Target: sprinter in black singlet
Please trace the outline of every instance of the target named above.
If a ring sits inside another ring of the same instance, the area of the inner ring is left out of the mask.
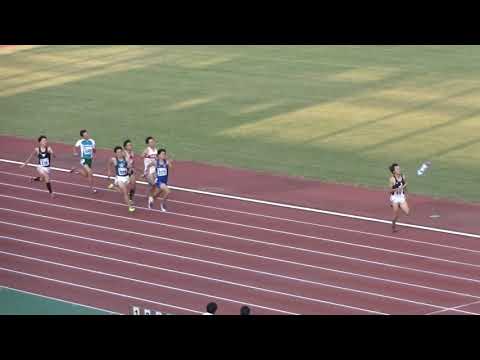
[[[51,161],[55,156],[52,149],[48,144],[47,137],[42,135],[38,139],[39,146],[34,148],[33,152],[30,155],[26,160],[21,166],[21,168],[25,167],[33,156],[37,155],[38,164],[36,168],[39,176],[31,178],[31,181],[44,181],[52,199],[54,196],[50,181],[50,173]]]
[[[135,169],[135,157],[131,140],[125,140],[123,148],[125,158],[128,164],[129,168],[129,189],[130,187],[129,196],[131,205],[135,204],[134,203],[134,197],[136,189],[136,182],[137,174],[141,174],[142,172]],[[108,184],[108,189],[112,190],[116,187],[115,182]]]
[[[390,202],[393,209],[392,231],[396,233],[396,223],[399,217],[399,208],[405,213],[405,215],[409,215],[410,210],[408,204],[406,200],[406,191],[407,185],[406,178],[401,172],[401,170],[398,164],[394,163],[389,168],[391,176],[389,180],[389,185]]]
[[[124,154],[122,147],[118,146],[114,149],[115,156],[111,158],[108,162],[107,167],[107,173],[109,180],[111,176],[111,169],[114,168],[115,174],[115,180],[114,184],[122,194],[124,199],[125,203],[128,207],[129,212],[134,212],[135,208],[131,205],[128,192],[130,184],[130,178],[129,174],[131,170],[131,168]]]

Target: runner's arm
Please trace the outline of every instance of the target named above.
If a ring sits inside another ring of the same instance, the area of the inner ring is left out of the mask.
[[[51,154],[52,158],[56,158],[56,154],[54,153],[52,148],[50,147],[48,147],[48,152]]]
[[[400,186],[396,188],[395,185],[395,181],[393,177],[392,176],[389,180],[389,185],[390,185],[387,192],[390,194],[391,194],[393,190],[394,191],[402,187]]]
[[[34,150],[25,161],[21,166],[21,168],[25,167],[33,156],[34,156],[35,153],[37,153],[37,149],[34,149]]]
[[[151,164],[147,165],[146,170],[145,168],[145,173],[148,174],[151,167],[157,166],[153,163],[149,163]]]
[[[147,174],[149,169],[147,168],[149,167],[144,167],[144,169],[140,170],[139,171],[140,174],[142,174],[142,178],[146,178],[146,174]],[[147,156],[146,150],[147,152],[146,148],[142,153],[142,155],[141,155],[144,159],[148,157]]]
[[[78,142],[74,145],[73,150],[73,156],[76,157],[80,154],[78,152],[77,149],[80,148],[80,141],[76,141]]]
[[[134,166],[130,165],[129,164],[129,168],[131,168],[131,170],[137,174],[142,174],[144,171],[144,169],[140,168],[138,168],[135,166],[136,162],[134,162],[133,165]]]
[[[111,171],[114,160],[113,158],[110,158],[108,162],[107,163],[107,179],[110,180],[111,175]]]
[[[132,175],[134,170],[135,170],[131,163],[128,163],[127,161],[127,166],[128,174],[131,175]]]
[[[132,175],[134,171],[136,171],[135,167],[133,166],[132,165],[133,162],[131,162],[127,161],[127,167],[129,175]],[[122,152],[125,159],[129,158],[129,153],[124,149],[123,148]]]

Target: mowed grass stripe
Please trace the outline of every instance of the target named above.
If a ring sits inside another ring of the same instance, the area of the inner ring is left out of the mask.
[[[0,106],[2,110],[1,133],[32,137],[44,132],[53,140],[70,143],[76,139],[80,128],[87,127],[101,147],[112,147],[128,136],[141,148],[145,136],[153,134],[179,159],[200,161],[357,185],[385,186],[387,164],[398,160],[411,176],[423,160],[432,159],[433,166],[429,174],[435,181],[411,177],[411,192],[480,202],[477,186],[480,179],[479,154],[480,104],[480,53],[480,46],[98,46],[48,46],[0,56]]]

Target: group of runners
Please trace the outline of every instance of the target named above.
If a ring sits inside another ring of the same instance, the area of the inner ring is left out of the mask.
[[[168,158],[166,150],[157,148],[156,140],[150,136],[145,139],[146,147],[142,154],[144,161],[144,171],[135,169],[135,159],[132,141],[124,140],[123,146],[115,146],[114,155],[107,161],[107,178],[114,181],[107,188],[120,192],[129,212],[135,212],[134,200],[137,178],[143,172],[142,177],[148,182],[147,205],[150,210],[154,205],[155,199],[160,198],[160,210],[166,212],[166,207],[165,203],[170,193],[168,182],[169,173],[172,168],[172,160]],[[393,210],[392,231],[397,232],[396,225],[401,210],[407,216],[410,211],[406,198],[407,181],[398,164],[394,163],[389,168],[391,175],[389,181],[388,191],[390,195],[390,205]],[[96,143],[90,136],[87,130],[81,130],[79,140],[75,143],[73,152],[74,156],[80,156],[80,167],[75,167],[70,170],[87,178],[92,193],[96,193],[94,186],[94,180],[92,166],[96,151]],[[37,168],[38,176],[30,179],[34,181],[43,181],[52,197],[54,197],[50,180],[50,169],[52,160],[55,156],[52,147],[48,145],[47,136],[39,136],[38,144],[22,166],[23,168],[35,154],[38,161]]]
[[[173,165],[173,160],[168,158],[166,150],[157,148],[156,140],[150,136],[145,141],[147,146],[142,154],[144,161],[143,171],[136,168],[132,141],[126,139],[122,146],[116,146],[113,151],[114,155],[107,160],[107,178],[114,181],[108,185],[108,189],[115,190],[120,192],[129,212],[135,212],[134,201],[137,179],[141,176],[148,182],[147,205],[149,209],[153,208],[156,199],[160,199],[160,211],[166,212],[166,207],[165,203],[170,193],[168,185],[168,177]],[[80,139],[74,144],[73,155],[80,158],[80,166],[72,167],[69,172],[81,175],[87,179],[91,192],[96,193],[92,168],[96,152],[96,143],[90,136],[87,130],[80,130]],[[50,177],[50,170],[55,154],[45,135],[38,137],[38,144],[21,167],[26,166],[33,157],[37,156],[37,164],[36,168],[38,176],[32,177],[30,181],[40,181],[44,182],[52,198],[54,197]]]

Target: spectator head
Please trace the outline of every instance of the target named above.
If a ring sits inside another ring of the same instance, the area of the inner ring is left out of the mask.
[[[250,315],[250,308],[247,306],[242,306],[240,310],[240,315]]]
[[[207,312],[211,314],[215,314],[218,308],[217,304],[213,302],[212,302],[208,304],[206,308]]]

